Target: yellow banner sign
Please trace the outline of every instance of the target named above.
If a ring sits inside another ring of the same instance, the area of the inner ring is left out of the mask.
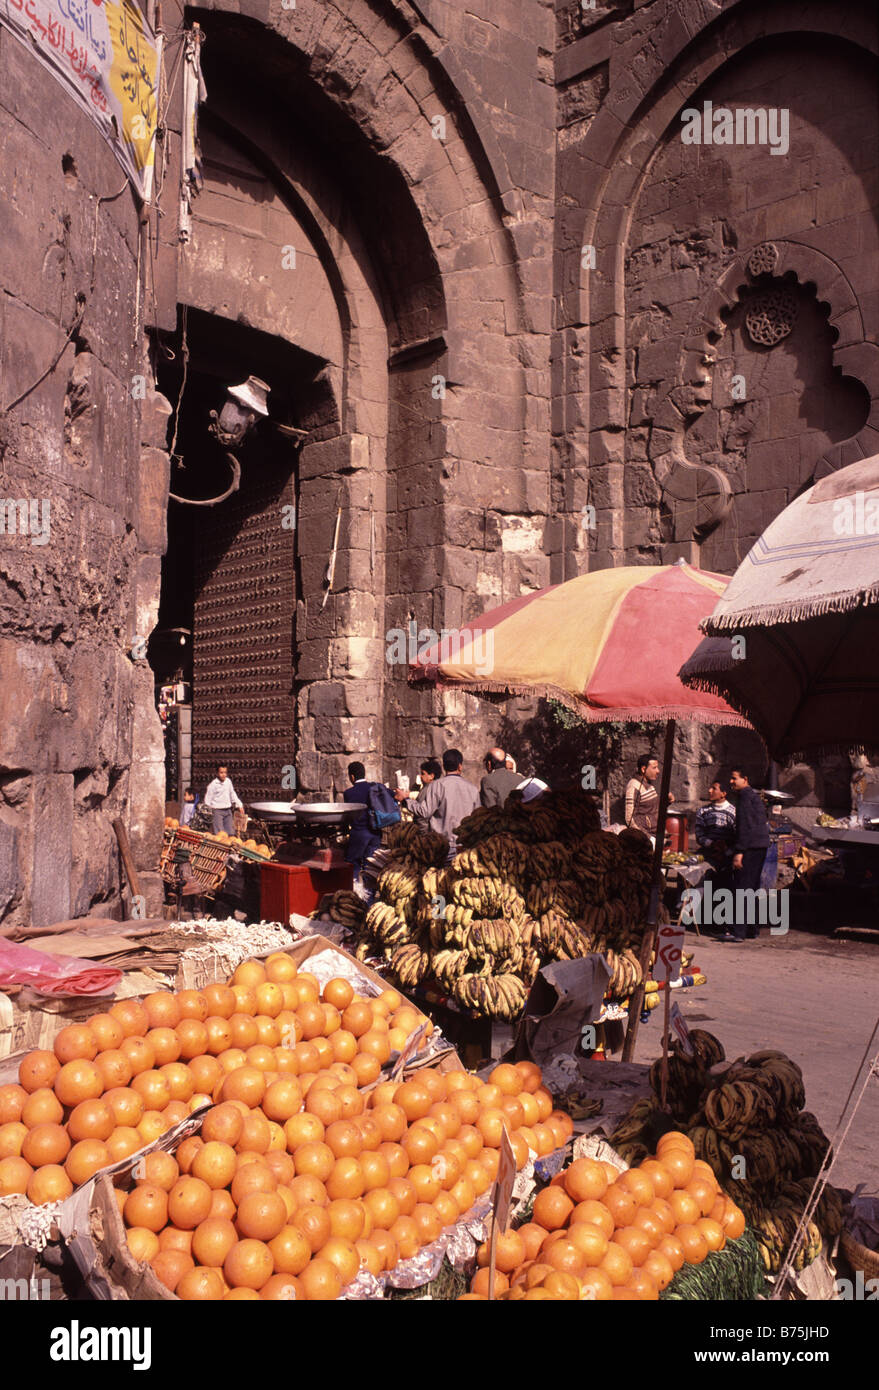
[[[0,23],[7,27],[65,87],[88,113],[109,143],[142,199],[148,202],[151,196],[157,122],[157,101],[161,56],[161,38],[153,32],[133,0],[0,0]]]

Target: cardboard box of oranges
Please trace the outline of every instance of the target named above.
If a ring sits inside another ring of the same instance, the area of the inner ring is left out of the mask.
[[[311,938],[296,949],[241,963],[227,983],[127,1000],[59,1033],[53,1046],[22,1057],[17,1081],[0,1087],[0,1195],[25,1193],[32,1202],[68,1201],[76,1189],[114,1165],[117,1186],[109,1197],[103,1178],[89,1194],[104,1274],[147,1297],[151,1272],[170,1292],[183,1299],[335,1299],[362,1268],[377,1276],[417,1253],[463,1216],[494,1182],[503,1127],[510,1131],[517,1164],[567,1141],[573,1124],[554,1108],[534,1063],[500,1064],[484,1083],[448,1061],[401,1080],[382,1080],[382,1067],[425,1018],[394,989],[366,998],[341,974],[321,982],[304,967],[322,951],[322,941]],[[199,1131],[180,1140],[174,1127],[195,1122],[202,1109]],[[123,1231],[131,1260],[113,1258]],[[323,943],[334,961],[343,962],[338,949]],[[117,1202],[122,1229],[108,1205]]]

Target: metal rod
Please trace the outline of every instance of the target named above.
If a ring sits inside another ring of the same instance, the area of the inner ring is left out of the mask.
[[[649,972],[650,958],[655,941],[658,917],[665,829],[676,726],[676,720],[669,719],[666,726],[659,804],[647,917],[640,955],[642,982],[636,988],[630,1000],[628,1025],[621,1060],[625,1062],[631,1061],[634,1052],[645,992],[644,983]]]

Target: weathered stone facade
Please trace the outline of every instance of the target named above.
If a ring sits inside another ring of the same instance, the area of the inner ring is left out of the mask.
[[[307,433],[299,446],[264,423],[241,455],[246,480],[268,454],[297,516],[289,586],[296,602],[289,689],[289,751],[263,772],[265,794],[281,795],[282,764],[295,763],[300,789],[330,795],[356,754],[382,774],[455,742],[472,758],[497,731],[527,757],[553,758],[546,743],[521,732],[535,712],[523,701],[499,710],[464,695],[416,691],[386,658],[389,630],[456,628],[489,605],[599,566],[687,559],[729,573],[768,520],[815,474],[878,451],[876,16],[867,4],[745,0],[514,0],[229,0],[186,13],[201,25],[207,98],[200,120],[205,179],[188,244],[179,242],[181,8],[165,4],[166,68],[156,201],[143,220],[113,156],[89,122],[16,40],[0,28],[0,495],[51,503],[51,540],[0,535],[0,928],[118,907],[120,880],[111,820],[127,824],[150,906],[165,793],[162,740],[144,645],[170,595],[168,492],[209,496],[213,455],[197,444],[208,397],[253,371],[271,385],[271,419]],[[683,144],[681,111],[702,105],[787,109],[790,147]],[[679,754],[695,793],[700,764],[741,750],[736,736],[684,731]],[[234,676],[260,682],[259,649],[247,647],[248,605],[260,602],[259,577],[243,577]],[[170,512],[171,545],[213,553],[212,510]],[[195,585],[188,597],[196,656],[217,630]],[[227,739],[230,766],[247,756],[248,722],[236,717]],[[203,782],[210,739],[200,730],[198,687],[194,704],[196,775]],[[172,463],[171,416],[187,445]],[[333,589],[324,586],[338,519]]]

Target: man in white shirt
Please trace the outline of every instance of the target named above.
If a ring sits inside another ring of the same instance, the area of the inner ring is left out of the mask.
[[[230,834],[234,832],[233,806],[243,810],[243,805],[236,793],[225,764],[217,767],[217,777],[208,785],[204,805],[212,812],[213,834],[224,831]]]

